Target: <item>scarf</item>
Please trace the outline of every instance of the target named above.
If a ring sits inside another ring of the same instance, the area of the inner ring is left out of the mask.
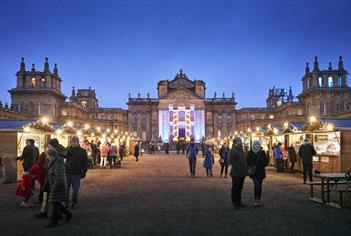
[[[257,140],[256,139],[253,143],[252,147],[252,151],[256,154],[261,150],[261,146],[259,141]]]

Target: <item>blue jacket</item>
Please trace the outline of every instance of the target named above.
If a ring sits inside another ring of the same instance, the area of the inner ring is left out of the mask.
[[[281,148],[282,147],[276,146],[273,151],[274,153],[275,160],[276,159],[282,159],[282,155],[283,155]]]
[[[189,144],[187,147],[186,152],[186,157],[189,159],[196,159],[196,157],[198,153],[199,149],[198,149],[197,145],[193,144]]]
[[[205,168],[209,169],[213,167],[214,161],[213,154],[208,150],[206,150],[205,153],[205,157],[203,165]]]

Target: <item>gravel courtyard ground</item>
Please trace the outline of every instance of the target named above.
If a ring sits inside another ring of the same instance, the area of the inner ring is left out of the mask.
[[[152,235],[197,235],[201,236],[230,235],[351,235],[351,212],[350,208],[342,210],[313,203],[308,200],[309,194],[309,187],[302,184],[300,175],[278,174],[269,169],[267,178],[264,183],[263,206],[257,209],[252,207],[253,201],[253,186],[251,180],[247,178],[244,185],[243,200],[251,207],[234,211],[230,199],[231,178],[219,179],[219,165],[217,161],[214,168],[215,178],[205,178],[202,164],[203,158],[198,158],[197,172],[198,178],[189,178],[187,161],[183,156],[167,155],[143,156],[138,163],[129,158],[123,162],[123,169],[99,169],[89,170],[87,177],[82,182],[79,208],[72,210],[74,216],[70,222],[53,229],[45,229],[46,220],[38,220],[34,218],[34,214],[39,211],[39,205],[29,209],[19,207],[21,200],[14,195],[15,184],[0,185],[0,235],[6,236],[11,235],[125,235],[135,236]],[[32,200],[36,199],[37,194]]]

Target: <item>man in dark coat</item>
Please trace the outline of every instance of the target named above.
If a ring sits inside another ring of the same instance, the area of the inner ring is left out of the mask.
[[[313,156],[316,155],[316,152],[314,148],[310,143],[309,139],[307,137],[304,141],[304,144],[301,145],[299,149],[298,154],[302,159],[303,165],[303,178],[304,182],[302,183],[306,184],[307,176],[307,171],[309,175],[309,181],[312,182],[313,182],[312,174],[313,164]]]
[[[85,178],[88,166],[88,159],[86,150],[79,146],[79,137],[73,136],[71,140],[70,146],[67,152],[66,162],[67,184],[68,185],[67,190],[67,207],[71,202],[71,207],[72,209],[76,208],[78,201],[79,192],[80,188],[80,182],[82,178]],[[72,192],[72,196],[70,196],[70,189],[71,185],[73,190]]]
[[[51,218],[51,223],[46,227],[54,227],[58,225],[58,221],[62,212],[66,217],[66,222],[70,220],[72,216],[71,212],[66,209],[61,203],[66,200],[66,190],[67,186],[65,168],[64,159],[58,155],[57,151],[53,148],[50,148],[46,151],[50,161],[49,163],[48,178],[50,191],[49,196],[49,202],[53,205],[53,210]]]
[[[194,141],[194,139],[191,139],[190,144],[187,146],[186,151],[186,157],[188,158],[189,162],[189,164],[191,176],[193,178],[195,177],[196,163],[198,151],[199,151],[197,146]]]
[[[242,203],[241,199],[241,195],[245,179],[245,178],[248,174],[248,170],[246,157],[243,150],[241,138],[237,137],[233,140],[233,144],[228,154],[230,164],[232,166],[230,175],[232,176],[232,191],[231,193],[233,206],[237,209],[241,207],[246,207],[246,205]]]
[[[25,172],[28,172],[31,167],[35,164],[39,155],[39,149],[34,145],[35,141],[33,139],[30,139],[26,140],[26,147],[24,147],[22,154],[18,159],[23,161],[22,164],[23,167]]]

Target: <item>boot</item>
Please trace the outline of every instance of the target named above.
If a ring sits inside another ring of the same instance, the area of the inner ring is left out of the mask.
[[[260,199],[256,198],[253,205],[255,207],[259,207],[260,205]]]

